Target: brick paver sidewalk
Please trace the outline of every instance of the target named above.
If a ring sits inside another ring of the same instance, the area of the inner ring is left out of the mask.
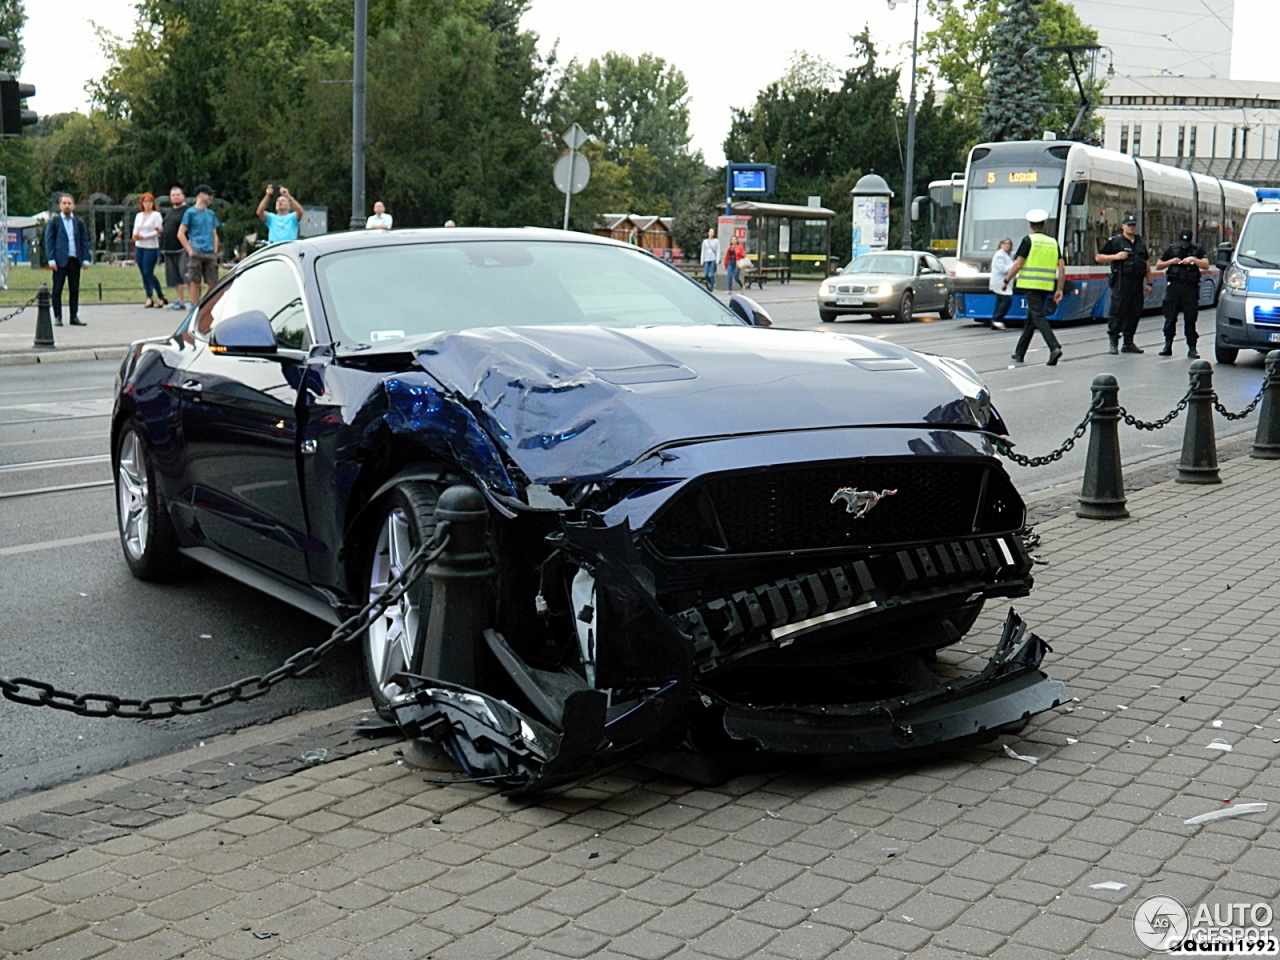
[[[1280,465],[1239,459],[1224,466],[1222,487],[1155,486],[1130,497],[1134,520],[1101,524],[1064,517],[1044,522],[1039,587],[1020,609],[1054,648],[1046,667],[1080,702],[1036,719],[1008,744],[1039,765],[1008,757],[999,743],[928,762],[843,774],[766,771],[707,790],[630,767],[536,802],[515,802],[473,785],[439,786],[403,763],[393,742],[353,743],[338,721],[308,737],[267,733],[255,747],[231,737],[146,776],[108,775],[50,795],[0,806],[0,898],[0,953],[33,958],[437,958],[560,957],[859,958],[1106,958],[1147,956],[1131,929],[1135,907],[1144,897],[1164,893],[1186,904],[1273,901],[1280,893],[1280,835],[1273,834],[1280,732],[1278,545],[1266,520],[1280,496]],[[1267,813],[1195,827],[1185,818],[1220,808],[1226,801],[1269,801]],[[992,608],[951,657],[989,648],[1004,612]],[[296,755],[313,741],[330,744],[328,763],[303,768]],[[1089,889],[1104,879],[1127,885],[1119,893]],[[1215,737],[1233,744],[1231,753],[1205,749]]]

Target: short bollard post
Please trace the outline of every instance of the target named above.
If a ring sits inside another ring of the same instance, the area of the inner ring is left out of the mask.
[[[34,347],[56,347],[53,331],[51,317],[51,298],[47,286],[42,284],[39,288],[37,294],[37,314],[34,343]]]
[[[1266,355],[1263,389],[1263,397],[1255,439],[1250,456],[1256,459],[1280,459],[1280,350],[1273,350]]]
[[[1212,366],[1207,360],[1196,360],[1190,365],[1189,372],[1191,387],[1181,458],[1176,483],[1205,484],[1216,484],[1221,482],[1216,454],[1216,444],[1213,418],[1216,396],[1212,383]]]
[[[494,568],[487,544],[488,505],[480,490],[460,484],[446,488],[440,495],[434,513],[437,522],[449,520],[449,541],[445,550],[425,571],[432,581],[433,592],[421,667],[423,675],[466,686],[475,686],[477,681],[476,653],[484,643],[483,632],[489,625],[490,583]]]
[[[1092,385],[1093,401],[1087,457],[1077,516],[1092,519],[1121,519],[1129,516],[1124,491],[1118,430],[1120,415],[1117,379],[1109,374],[1102,374],[1094,378]]]

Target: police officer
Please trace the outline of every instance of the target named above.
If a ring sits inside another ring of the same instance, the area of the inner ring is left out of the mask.
[[[1136,231],[1137,218],[1131,214],[1124,217],[1121,234],[1110,237],[1095,259],[1095,263],[1111,265],[1110,285],[1111,291],[1110,316],[1108,326],[1111,355],[1120,352],[1140,354],[1145,352],[1133,342],[1144,303],[1144,295],[1151,291],[1149,255],[1145,244]],[[1122,335],[1123,349],[1118,349]]]
[[[1156,270],[1166,270],[1166,287],[1164,303],[1164,346],[1159,356],[1172,356],[1172,346],[1175,338],[1179,311],[1184,315],[1184,329],[1189,359],[1200,358],[1196,348],[1198,336],[1196,328],[1201,270],[1208,269],[1209,263],[1204,247],[1194,243],[1192,229],[1186,228],[1181,231],[1178,243],[1169,245],[1164,251],[1156,265]]]
[[[1027,321],[1024,325],[1012,359],[1017,362],[1023,362],[1034,331],[1039,330],[1050,350],[1047,366],[1056,365],[1063,354],[1063,350],[1045,316],[1045,300],[1051,296],[1055,304],[1062,301],[1065,278],[1065,265],[1056,241],[1044,233],[1048,214],[1042,209],[1034,209],[1027,212],[1030,234],[1023,238],[1002,284],[1004,291],[1017,278],[1016,290],[1025,296],[1027,304]]]

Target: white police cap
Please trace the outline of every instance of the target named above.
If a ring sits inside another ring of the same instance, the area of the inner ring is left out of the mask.
[[[1044,209],[1036,208],[1026,212],[1026,221],[1033,224],[1039,223],[1043,223],[1047,221],[1049,217],[1048,213]]]

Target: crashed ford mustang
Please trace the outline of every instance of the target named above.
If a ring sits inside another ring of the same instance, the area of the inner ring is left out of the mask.
[[[186,556],[336,624],[384,590],[445,519],[460,539],[362,634],[373,704],[411,736],[434,739],[468,774],[519,790],[542,788],[645,752],[653,763],[694,776],[756,754],[806,755],[822,763],[884,759],[992,737],[1063,700],[1063,687],[1038,669],[1046,647],[1011,610],[984,669],[962,677],[935,655],[970,631],[985,601],[1026,596],[1032,584],[1022,501],[994,453],[993,438],[1005,430],[981,382],[965,364],[854,336],[773,329],[758,305],[738,296],[727,306],[651,255],[612,241],[550,231],[472,229],[340,234],[275,245],[252,256],[212,289],[171,338],[134,343],[121,368],[111,433],[124,560],[140,578],[167,579]],[[461,549],[464,520],[475,542]]]

